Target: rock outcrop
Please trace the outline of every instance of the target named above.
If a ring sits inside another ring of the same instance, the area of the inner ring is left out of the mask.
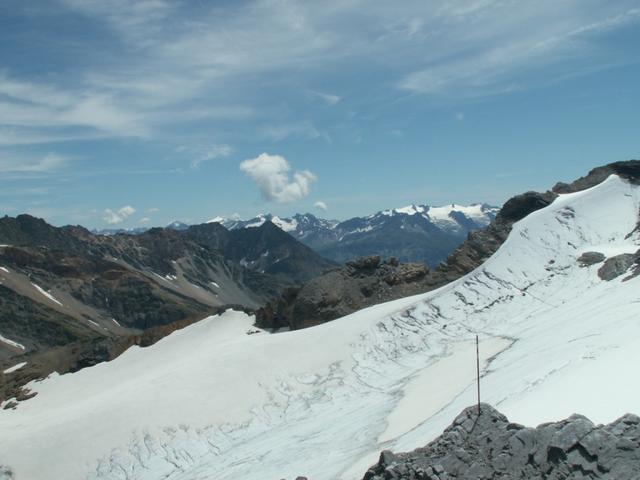
[[[367,471],[363,480],[384,480],[515,479],[583,480],[587,479],[628,480],[640,478],[640,417],[628,414],[607,425],[595,425],[584,416],[574,415],[563,421],[543,424],[533,429],[509,422],[507,418],[489,405],[482,403],[480,415],[476,406],[466,408],[444,432],[441,436],[426,446],[408,453],[394,454],[388,451],[382,452],[379,462]]]
[[[565,193],[571,193],[587,189],[599,184],[612,174],[616,174],[634,184],[640,184],[640,161],[636,160],[629,160],[616,162],[592,169],[586,176],[580,178],[569,184],[561,182],[557,183],[553,188],[553,192],[560,194]]]
[[[600,252],[584,252],[578,259],[579,264],[583,267],[587,267],[593,265],[603,262],[607,258],[604,254]]]
[[[640,249],[636,253],[630,254],[621,254],[608,258],[598,270],[598,276],[603,280],[610,281],[629,271],[633,267],[635,266],[633,276],[637,275],[637,272],[640,265]]]
[[[289,289],[277,300],[258,310],[256,314],[256,325],[262,328],[278,329],[283,328],[299,329],[332,320],[368,306],[417,293],[428,288],[427,277],[429,270],[424,264],[400,264],[394,257],[384,261],[378,256],[370,256],[347,262],[344,267],[331,270],[309,282],[299,289]]]

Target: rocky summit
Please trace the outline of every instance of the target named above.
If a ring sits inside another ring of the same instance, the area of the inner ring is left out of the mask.
[[[572,415],[568,419],[531,428],[510,422],[505,416],[488,404],[481,404],[480,414],[477,406],[466,408],[444,432],[441,436],[426,446],[407,453],[397,454],[387,451],[382,452],[378,463],[367,471],[363,480],[429,480],[472,479],[476,480],[513,479],[584,480],[589,479],[630,480],[640,478],[640,417],[628,414],[607,425],[595,425],[583,415]]]

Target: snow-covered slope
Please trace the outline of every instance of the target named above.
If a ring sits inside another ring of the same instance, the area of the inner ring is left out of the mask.
[[[515,422],[531,424],[562,418],[577,410],[597,422],[608,422],[628,411],[640,412],[640,386],[636,380],[640,354],[636,341],[640,334],[640,279],[626,274],[606,282],[596,274],[600,264],[582,268],[576,259],[585,251],[599,251],[607,256],[638,250],[639,238],[637,229],[640,189],[614,176],[599,185],[583,192],[561,195],[553,204],[517,222],[505,244],[480,269],[437,291],[373,307],[318,327],[280,334],[247,334],[253,319],[235,311],[213,317],[173,334],[147,349],[133,348],[114,361],[30,385],[39,394],[13,411],[0,411],[0,463],[14,469],[15,479],[240,479],[291,478],[301,474],[317,480],[360,478],[382,449],[404,450],[420,446],[440,433],[462,408],[474,402],[475,334],[480,334],[483,371],[483,400],[497,406]]]

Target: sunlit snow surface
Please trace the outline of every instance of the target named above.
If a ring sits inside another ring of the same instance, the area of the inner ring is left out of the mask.
[[[613,176],[603,184],[583,192],[561,196],[552,205],[518,222],[502,248],[478,270],[435,292],[376,306],[319,327],[274,335],[246,335],[253,319],[235,311],[211,318],[177,332],[146,349],[134,347],[114,361],[29,385],[40,394],[11,411],[0,411],[0,463],[13,468],[16,479],[278,479],[304,475],[314,480],[359,479],[384,447],[402,451],[420,446],[438,435],[462,408],[474,402],[475,332],[480,334],[483,359],[482,399],[496,406],[514,421],[532,425],[580,412],[597,422],[608,422],[628,411],[640,413],[640,384],[636,381],[640,352],[635,344],[640,336],[640,280],[623,275],[610,282],[601,281],[596,273],[601,264],[582,268],[576,258],[584,251],[601,251],[607,255],[636,250],[638,213],[640,190]]]

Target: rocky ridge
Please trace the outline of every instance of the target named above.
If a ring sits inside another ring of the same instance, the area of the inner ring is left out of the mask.
[[[571,480],[604,479],[616,480],[640,478],[640,417],[628,414],[607,425],[595,425],[584,416],[574,415],[563,421],[548,423],[532,428],[509,422],[507,418],[488,404],[481,404],[480,415],[477,406],[466,408],[444,432],[441,436],[424,447],[408,453],[395,454],[388,451],[382,452],[378,463],[368,470],[362,480],[424,480],[481,479],[487,480],[508,479],[562,479]]]
[[[347,262],[345,266],[331,270],[307,283],[301,288],[288,288],[279,299],[271,302],[256,312],[256,325],[262,328],[278,329],[283,328],[297,329],[311,326],[341,317],[363,307],[418,293],[428,287],[428,268],[423,264],[401,264],[393,257],[383,261],[380,256],[370,256]]]

